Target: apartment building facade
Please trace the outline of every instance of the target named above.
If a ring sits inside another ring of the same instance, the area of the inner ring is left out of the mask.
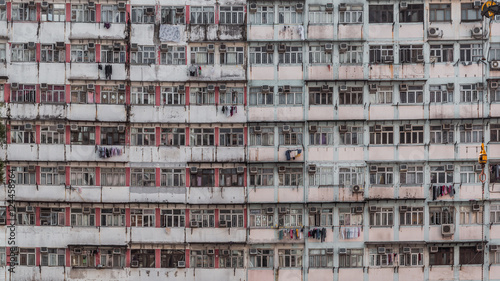
[[[6,178],[14,183],[15,197],[7,186],[0,190],[0,279],[11,280],[301,280],[500,280],[500,125],[500,22],[481,19],[479,1],[323,1],[166,0],[40,2],[0,0],[0,100],[5,101],[0,110],[8,132],[1,154],[7,167]],[[483,187],[477,157],[484,142],[489,157]],[[14,199],[15,213],[7,209],[9,199]],[[8,225],[15,224],[14,235]]]

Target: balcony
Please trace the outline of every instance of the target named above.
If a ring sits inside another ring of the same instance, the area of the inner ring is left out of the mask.
[[[186,231],[186,242],[189,243],[241,243],[246,242],[246,228],[187,228]]]

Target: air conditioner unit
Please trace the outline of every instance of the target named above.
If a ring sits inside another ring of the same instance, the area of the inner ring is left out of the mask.
[[[180,7],[182,8],[176,8],[176,15],[182,15],[184,12],[184,8]]]
[[[61,174],[65,173],[66,169],[66,167],[64,166],[58,166],[58,173]]]
[[[404,127],[404,131],[411,131],[412,129],[412,125],[410,124],[405,124]]]
[[[330,12],[332,12],[334,9],[333,3],[326,3],[325,10],[325,11]]]
[[[434,38],[438,37],[442,37],[443,35],[443,31],[438,27],[429,27],[428,30],[428,36],[430,37],[434,37]]]
[[[145,10],[145,14],[149,15],[153,15],[154,13],[154,8],[152,7],[147,7]]]
[[[400,212],[404,212],[408,211],[408,206],[399,206],[399,210]]]
[[[26,206],[26,212],[31,213],[35,212],[35,208],[32,206]]]
[[[35,172],[36,170],[36,166],[33,165],[29,165],[28,168],[28,172]]]
[[[364,188],[362,186],[358,185],[354,185],[353,187],[352,185],[352,192],[355,193],[362,193],[364,192]]]
[[[325,52],[327,53],[331,53],[333,50],[333,45],[331,43],[327,43],[326,45],[325,43]]]
[[[424,62],[424,56],[422,55],[417,55],[416,60],[417,64],[418,63]]]
[[[257,167],[250,167],[250,174],[256,174],[258,171]]]
[[[498,245],[491,245],[489,247],[491,252],[492,251],[498,251],[498,247],[499,249]]]
[[[476,244],[476,251],[481,252],[485,249],[484,248],[482,244],[478,244],[477,246]]]
[[[296,6],[295,10],[297,11],[295,12],[302,12],[304,8],[304,4],[302,3],[297,3]]]
[[[451,124],[442,124],[442,129],[445,130],[450,130],[451,128]]]
[[[345,248],[339,248],[339,255],[343,255],[347,254],[347,249]]]
[[[315,125],[310,125],[309,128],[309,132],[313,132],[311,133],[317,132],[317,126]]]
[[[198,172],[198,168],[196,167],[190,167],[190,173],[193,174],[197,174]]]
[[[465,124],[464,125],[464,129],[467,130],[472,130],[472,124],[471,123],[467,123]]]
[[[308,173],[312,174],[316,173],[317,169],[316,165],[312,164],[308,165]]]
[[[223,85],[219,85],[219,93],[225,93],[227,90],[227,88],[225,84],[221,84]]]
[[[273,53],[274,51],[274,45],[272,44],[267,44],[266,47],[266,52],[269,53]]]
[[[376,131],[382,131],[382,125],[374,125],[374,131],[378,132]]]
[[[411,248],[409,247],[403,247],[403,253],[411,253]]]
[[[213,93],[215,90],[215,85],[211,84],[209,85],[207,85],[207,91]]]
[[[43,10],[47,10],[49,6],[48,2],[44,1],[42,2],[41,3],[41,9]]]
[[[476,84],[477,91],[478,90],[484,90],[484,84],[480,82]]]
[[[40,250],[41,253],[47,253],[48,252],[48,248],[46,247],[41,247]]]
[[[407,171],[408,169],[407,165],[406,164],[402,164],[399,166],[399,170],[402,171]]]
[[[475,170],[478,171],[482,171],[482,168],[481,164],[475,164]]]
[[[185,85],[179,85],[177,88],[177,92],[180,93],[184,93],[185,91]]]
[[[347,3],[340,3],[339,6],[339,11],[346,11],[347,9]]]
[[[496,60],[492,61],[490,63],[490,69],[493,70],[500,70],[500,61]]]
[[[161,44],[160,46],[160,50],[163,51],[168,51],[168,44]]]
[[[283,91],[288,93],[289,91],[290,93],[291,87],[290,85],[289,85],[284,85],[283,87]]]
[[[151,85],[147,86],[147,91],[150,93],[154,93],[155,91],[155,86],[154,85]]]
[[[249,10],[252,14],[253,13],[257,12],[257,4],[255,3],[250,3],[249,6]]]
[[[483,6],[482,5],[481,1],[474,1],[474,7],[475,9],[479,9]]]
[[[378,207],[376,206],[370,206],[369,208],[369,212],[376,212],[378,209]]]
[[[262,93],[269,93],[270,91],[270,87],[267,85],[263,85],[261,89]]]
[[[281,173],[285,173],[286,171],[286,167],[284,166],[279,166],[278,168],[278,172]]]
[[[448,90],[453,90],[454,88],[454,83],[448,83],[447,82],[446,87]]]
[[[113,254],[121,254],[122,252],[120,248],[113,248]]]
[[[126,127],[124,126],[126,125],[118,125],[117,128],[118,132],[122,133],[125,132]]]
[[[330,90],[330,89],[329,85],[322,85],[321,90],[323,92],[329,92]]]
[[[361,206],[356,206],[354,209],[355,213],[363,213],[363,207]]]
[[[332,248],[327,248],[326,250],[326,254],[333,254],[334,253],[334,249]]]
[[[453,164],[450,164],[446,165],[446,170],[449,171],[453,171],[454,169],[454,165]]]
[[[131,43],[130,47],[132,51],[137,51],[138,49],[138,44],[136,43]]]
[[[386,252],[386,248],[384,247],[378,247],[377,252],[380,254],[385,254]]]
[[[227,48],[226,44],[221,44],[219,47],[219,52],[226,52]]]
[[[87,45],[88,49],[91,49],[89,50],[94,49],[95,49],[95,43],[91,42],[90,41]]]
[[[95,2],[88,2],[87,8],[90,9],[95,9],[96,5],[95,7]]]
[[[346,43],[343,43],[339,44],[339,52],[342,53],[346,52],[348,49],[348,44]]]
[[[480,211],[481,209],[481,208],[480,204],[473,204],[472,206],[472,210],[475,211]]]
[[[400,11],[405,10],[408,8],[408,3],[406,2],[401,2],[400,5]]]
[[[126,85],[124,84],[119,84],[118,86],[118,90],[121,91],[125,91],[126,89]]]
[[[394,56],[390,55],[386,56],[384,56],[383,61],[385,63],[393,63],[394,61]]]
[[[35,49],[36,47],[36,46],[35,42],[28,42],[28,49]]]
[[[318,213],[318,209],[315,207],[310,207],[309,210],[310,215],[311,214],[315,214]]]
[[[198,226],[198,222],[196,221],[191,221],[190,223],[190,227],[193,228],[197,228]]]
[[[30,123],[25,123],[24,126],[24,130],[27,131],[32,131],[33,129],[33,125]]]
[[[289,132],[290,130],[290,125],[283,125],[282,130],[284,132]]]
[[[408,85],[406,84],[400,84],[399,86],[399,90],[402,91],[407,91],[408,89]]]
[[[471,29],[471,36],[475,38],[482,38],[483,36],[483,31],[482,27],[473,27],[475,28]]]
[[[55,44],[55,48],[58,49],[65,49],[65,42],[59,41],[61,42],[56,42]]]
[[[215,50],[215,45],[213,44],[208,44],[207,47],[207,52],[214,52]]]
[[[82,213],[86,214],[90,214],[91,211],[89,207],[84,207],[82,211]]]
[[[452,224],[443,224],[442,227],[442,235],[445,236],[450,236],[454,234],[454,225]]]
[[[48,87],[47,83],[41,83],[40,86],[41,91],[42,90],[46,90]]]
[[[278,212],[281,214],[286,214],[287,212],[287,208],[285,207],[279,207]]]
[[[220,250],[220,255],[225,256],[229,256],[231,252],[230,250]]]
[[[113,214],[120,214],[121,213],[121,209],[119,208],[113,208],[112,212],[113,210]]]
[[[225,227],[227,226],[226,221],[220,221],[219,223],[219,227],[222,227],[220,228]]]
[[[433,246],[429,248],[429,252],[432,253],[437,253],[439,251],[439,247],[435,246]]]
[[[348,130],[348,126],[346,125],[340,125],[339,127],[339,131],[342,132],[347,132]]]
[[[180,268],[185,268],[186,264],[185,265],[185,261],[178,261],[177,263],[177,267]]]
[[[369,91],[373,91],[371,92],[377,91],[378,87],[378,85],[374,83],[370,84],[369,85]]]
[[[87,84],[87,90],[94,90],[95,88],[94,84]]]
[[[286,50],[286,45],[284,44],[279,44],[278,51],[280,53],[284,53]]]
[[[378,170],[376,165],[370,165],[370,172],[376,172]]]
[[[339,87],[339,91],[342,92],[347,92],[348,90],[348,89],[347,85],[340,85]]]
[[[131,266],[132,268],[136,268],[139,267],[139,261],[135,260],[133,261],[131,261]]]
[[[118,2],[118,10],[122,10],[120,11],[126,10],[126,2]]]
[[[35,1],[29,1],[28,4],[29,7],[34,7],[32,8],[36,7]]]
[[[82,253],[82,249],[80,248],[74,248],[73,251],[74,254],[81,254]]]
[[[490,84],[490,88],[493,89],[497,89],[498,87],[498,82],[495,81],[491,81]]]
[[[10,86],[11,84],[11,89],[18,89],[19,85],[19,83],[11,83]]]
[[[258,254],[258,250],[256,249],[250,249],[249,252],[250,255],[257,255]]]
[[[238,166],[237,169],[237,173],[239,174],[243,174],[244,172],[245,167],[243,166]]]
[[[269,214],[274,214],[274,208],[273,207],[269,207],[267,208],[266,209],[266,213]]]

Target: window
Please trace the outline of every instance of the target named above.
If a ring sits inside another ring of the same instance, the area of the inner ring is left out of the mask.
[[[453,265],[454,263],[454,248],[452,247],[438,247],[438,252],[434,253],[429,253],[429,265]]]
[[[11,167],[14,171],[15,178],[12,180],[16,179],[16,184],[33,185],[37,184],[36,183],[36,179],[35,178],[36,174],[35,170],[30,169],[30,167]]]
[[[364,131],[363,127],[359,126],[347,126],[343,128],[339,128],[340,134],[340,144],[343,145],[359,145],[363,144],[363,131]]]
[[[57,86],[59,85],[48,85],[46,89],[41,89],[41,103],[65,103],[65,86],[63,85]]]
[[[483,211],[483,206],[478,206],[480,207],[479,211],[477,211],[473,210],[472,206],[461,206],[459,207],[460,217],[460,225],[474,225],[472,224],[482,225]]]
[[[0,43],[0,62],[6,62],[6,44],[4,43]],[[1,9],[0,12],[1,14]]]
[[[400,248],[399,254],[399,261],[400,261],[399,265],[404,266],[422,266],[423,264],[424,257],[423,252],[423,248],[410,248],[410,252],[405,254],[403,248]]]
[[[451,4],[430,4],[429,7],[429,14],[430,12],[429,18],[431,22],[436,22],[451,21]]]
[[[250,23],[253,24],[273,24],[274,22],[274,7],[272,6],[266,6],[258,5],[257,7],[257,11],[254,13],[250,13]]]
[[[274,213],[274,208],[270,208],[254,209],[250,209],[250,227],[257,228],[269,228],[273,227],[274,223],[273,215]],[[500,217],[500,210],[499,212],[499,219]]]
[[[454,207],[429,207],[429,224],[432,225],[453,224],[454,224]]]
[[[65,211],[66,213],[65,208],[41,208],[40,211],[40,224],[43,226],[65,226],[65,216],[66,218]]]
[[[185,65],[186,63],[186,47],[184,46],[168,46],[168,50],[167,52],[163,51],[161,53],[161,64],[164,65]]]
[[[430,85],[429,89],[430,91],[430,102],[433,103],[452,103],[453,101],[453,90],[448,90],[447,85]]]
[[[419,104],[423,103],[423,86],[407,85],[407,90],[400,91],[400,100],[402,104]]]
[[[131,128],[131,145],[143,146],[154,146],[155,144],[155,128]]]
[[[317,126],[317,130],[314,132],[310,132],[309,135],[309,144],[312,145],[333,145],[333,127],[331,126]]]
[[[231,47],[227,46],[226,48],[226,52],[221,52],[220,55],[220,64],[225,65],[243,65],[245,61],[244,56],[244,47]]]
[[[357,185],[363,185],[364,183],[364,168],[362,167],[340,167],[339,170],[339,184],[342,186],[348,186],[346,187]]]
[[[333,13],[331,12],[327,12],[326,10],[326,6],[324,5],[309,5],[309,24],[318,24],[333,23]]]
[[[101,22],[108,23],[125,23],[125,11],[123,11],[119,10],[117,5],[101,5]]]
[[[258,47],[251,47],[249,48],[250,54],[250,63],[251,65],[260,64],[273,64],[273,57],[274,53],[272,52],[267,52],[266,47],[267,46],[262,46]]]
[[[71,170],[71,185],[80,186],[94,186],[95,184],[95,168],[80,168],[72,167]]]
[[[125,91],[121,90],[120,89],[119,91],[117,86],[107,86],[101,85],[101,103],[104,104],[125,104]]]
[[[91,208],[71,208],[71,226],[94,226],[95,224],[95,209]]]
[[[109,268],[121,268],[125,267],[125,259],[126,255],[124,254],[124,250],[120,248],[101,248],[100,251],[100,264],[102,267]]]
[[[161,227],[185,227],[185,210],[181,209],[172,209],[168,210],[161,210]]]
[[[33,45],[33,47],[29,47],[27,43],[23,44],[23,43],[19,44],[12,44],[11,47],[12,53],[11,62],[35,62],[35,57],[36,49]]]
[[[290,5],[292,6],[279,6],[278,11],[278,23],[283,24],[302,24],[303,19],[302,18],[302,12],[296,10],[296,6],[294,5]]]
[[[225,169],[219,169],[220,177],[219,185],[222,187],[239,186],[243,186],[243,180],[244,182],[243,173],[238,173],[236,168],[227,168]]]
[[[451,45],[430,45],[430,53],[431,63],[434,59],[434,61],[439,63],[442,62],[452,62],[454,61],[453,56],[453,45],[449,44]]]
[[[461,21],[478,21],[482,20],[481,11],[481,9],[478,9],[474,7],[476,5],[472,2],[470,3],[462,3],[461,6]]]
[[[177,268],[179,260],[180,261],[185,261],[185,250],[161,249],[161,268]]]
[[[222,24],[243,24],[245,19],[244,8],[240,6],[220,6],[220,18],[219,23]]]
[[[225,222],[227,228],[228,227],[240,227],[240,228],[244,226],[244,211],[242,210],[225,210],[221,209],[219,212],[219,225],[221,222]]]
[[[463,62],[477,62],[481,60],[483,55],[482,46],[481,44],[460,44],[460,61]]]
[[[154,168],[132,168],[131,171],[131,186],[147,186],[151,187],[156,185],[156,169]]]
[[[41,62],[52,62],[61,63],[66,61],[66,59],[65,52],[66,54],[65,48],[56,48],[54,44],[42,44],[41,47]]]
[[[36,257],[35,251],[36,253],[35,248],[17,248],[19,249],[17,263],[18,261],[18,265],[25,266],[35,266],[35,255]]]
[[[453,143],[454,141],[454,126],[449,124],[448,124],[445,126],[440,125],[436,126],[430,126],[430,142],[434,144],[442,144]]]
[[[339,267],[344,268],[348,268],[363,267],[363,249],[346,249],[346,254],[339,255]]]
[[[279,88],[279,104],[288,105],[300,105],[303,103],[302,100],[302,87],[290,87],[290,91],[285,91],[283,87],[285,86],[283,86]]]
[[[131,216],[131,226],[134,227],[155,227],[155,209],[132,209],[130,210]]]
[[[286,64],[301,64],[302,62],[302,47],[298,46],[286,46],[285,48],[285,52],[281,53],[279,53],[279,63]]]
[[[325,46],[309,46],[309,63],[312,64],[323,64],[332,63],[332,53],[330,52],[326,52],[325,50]]]
[[[394,6],[392,5],[370,5],[369,8],[369,23],[393,23],[394,21],[393,17],[394,15]]]
[[[257,168],[257,172],[255,173],[251,173],[250,176],[250,185],[253,186],[274,186],[274,169],[272,168]]]
[[[22,3],[16,4],[12,3],[11,5],[12,15],[11,17],[13,21],[35,21],[37,20],[36,16],[36,12],[37,10],[36,6],[32,6],[28,3]]]
[[[101,226],[110,227],[125,226],[126,219],[125,218],[125,209],[123,208],[104,208],[102,209],[101,210]]]
[[[273,87],[268,87],[269,91],[262,91],[262,87],[254,87],[250,88],[250,105],[261,105],[259,106],[266,105],[273,105],[274,97],[274,91]]]
[[[190,53],[191,60],[191,64],[212,65],[214,64],[214,53],[212,52],[208,52],[207,47],[191,47],[191,55]]]
[[[195,104],[202,105],[207,104],[215,104],[215,92],[213,91],[207,91],[207,87],[193,87],[190,89],[191,95],[190,103]]]
[[[215,181],[214,182],[215,177],[215,173],[214,169],[198,169],[197,173],[195,174],[191,173],[190,178],[190,186],[193,187],[214,187]]]
[[[243,88],[228,88],[225,92],[219,91],[219,102],[220,104],[237,105],[243,105],[244,103],[244,92]]]
[[[358,105],[363,104],[363,88],[361,87],[348,87],[348,90],[344,92],[342,90],[339,94],[339,105]]]
[[[7,9],[3,8],[1,9],[0,10],[0,20],[5,21],[6,21],[6,10]],[[0,248],[0,252],[1,250],[3,248]]]
[[[190,13],[191,13],[190,18],[190,23],[193,24],[214,24],[215,20],[215,12],[214,7],[204,6],[191,6]]]
[[[476,246],[471,246],[473,247],[460,247],[459,250],[459,264],[461,265],[476,264],[483,264],[484,262],[484,254],[482,251],[480,252],[477,251]]]
[[[125,143],[125,132],[119,132],[117,127],[101,127],[101,145],[124,145]]]
[[[348,45],[346,51],[340,53],[340,59],[339,59],[341,64],[359,64],[363,62],[363,46],[359,45]]]
[[[303,139],[303,128],[301,127],[294,127],[290,126],[288,131],[284,131],[282,126],[278,129],[279,135],[279,144],[282,145],[302,145]]]
[[[372,166],[370,166],[370,184],[375,185],[388,185],[393,183],[393,169],[392,167],[382,166],[374,166],[376,167],[376,171],[372,171]]]
[[[250,136],[250,145],[255,146],[273,146],[274,144],[274,127],[259,127],[253,126],[249,128]]]
[[[41,176],[40,183],[42,185],[61,185],[65,184],[65,173],[63,172],[61,173],[58,169],[58,167],[41,167],[41,172],[40,178]]]
[[[131,98],[131,103],[139,105],[139,104],[144,105],[154,105],[155,103],[155,90],[154,86],[152,87],[132,87]]]
[[[498,102],[496,103],[500,102],[500,88],[494,89],[492,89],[490,88],[491,101],[494,102]]]
[[[500,142],[500,124],[491,124],[490,127],[490,142]]]
[[[407,206],[407,207],[406,211],[401,211],[401,206],[400,209],[400,225],[405,226],[418,225],[422,226],[424,221],[424,218],[423,207],[415,207]]]
[[[89,49],[87,44],[82,44],[84,45],[71,45],[71,62],[82,62],[86,63],[95,62],[95,49]]]
[[[393,218],[394,214],[392,206],[391,208],[377,208],[377,212],[370,212],[370,226],[393,226]]]
[[[211,227],[211,228],[215,227],[215,210],[195,210],[191,209],[190,214],[191,223],[195,222],[197,223],[197,227]]]
[[[490,252],[489,259],[491,264],[500,264],[500,251],[494,251],[490,250]],[[0,251],[0,260],[2,256]],[[1,247],[0,250],[1,252]],[[0,261],[1,263],[1,259]]]
[[[294,249],[280,249],[279,251],[278,249],[279,262],[279,266],[280,268],[301,267],[302,265],[302,250]]]
[[[477,183],[477,180],[476,173],[474,165],[464,165],[460,166],[460,177],[461,183],[465,184],[466,183]]]
[[[320,87],[310,87],[309,90],[309,104],[312,105],[332,105],[333,103],[333,88],[331,87],[328,88],[328,91],[322,91]]]
[[[379,247],[382,249],[376,248],[370,248],[369,251],[370,266],[382,266],[380,267],[389,266],[393,266],[395,256],[392,248]],[[385,251],[381,251],[381,249],[383,250]]]
[[[437,183],[441,184],[448,183],[453,183],[453,170],[447,170],[448,166],[447,164],[445,168],[445,166],[431,166],[431,183]]]
[[[185,15],[185,11],[183,6],[178,6],[172,7],[168,6],[170,7],[161,7],[161,23],[164,24],[184,24]]]
[[[16,210],[16,221],[15,223],[19,225],[30,225],[34,226],[35,224],[35,212],[33,211],[28,212],[26,209],[26,207],[17,207]],[[5,209],[1,211],[4,211],[5,213]]]
[[[249,262],[249,267],[252,268],[272,268],[274,265],[273,259],[274,255],[274,251],[273,250],[261,249],[250,249],[250,251],[255,251],[255,253],[251,253],[250,255]]]
[[[390,126],[375,125],[369,127],[370,133],[370,144],[380,144],[382,145],[393,144],[394,132],[393,134],[394,128]]]
[[[48,247],[47,252],[42,252],[41,255],[41,266],[65,266],[65,253],[66,249],[62,248],[61,249],[53,248],[49,248]]]
[[[138,46],[137,50],[131,52],[131,63],[134,64],[148,64],[148,65],[157,63],[156,62],[156,50],[155,46]]]
[[[321,212],[314,214],[309,214],[309,225],[312,226],[322,227],[329,226],[327,227],[333,226],[333,209],[331,208],[320,208],[319,211]]]
[[[500,43],[492,43],[490,44],[489,57],[489,61],[500,60]]]
[[[423,144],[424,132],[424,126],[407,124],[405,124],[400,126],[400,143],[403,144]]]
[[[326,254],[327,250],[325,249],[309,249],[309,267],[312,268],[332,268],[333,266],[333,254]]]
[[[132,9],[132,23],[141,23],[150,24],[155,22],[155,7],[153,6],[133,6]]]
[[[36,101],[36,89],[35,85],[26,85],[20,84],[17,89],[12,89],[11,94],[11,102],[16,103],[35,103]]]
[[[424,5],[422,4],[408,4],[406,9],[400,10],[399,15],[399,22],[402,23],[410,23],[417,22],[422,23],[424,18]]]
[[[71,88],[71,103],[79,103],[83,104],[87,103],[90,104],[94,103],[94,91],[90,90],[87,90],[87,88],[85,85],[79,86],[72,85]]]
[[[116,47],[111,45],[101,45],[101,63],[125,63],[126,61],[126,47],[125,45],[121,45]],[[102,86],[100,87],[104,87],[106,86]]]
[[[373,104],[392,104],[393,88],[392,86],[378,86],[376,91],[370,91],[370,103]]]
[[[481,90],[478,90],[477,84],[468,84],[464,85],[460,85],[460,102],[464,103],[465,102],[475,102],[482,101],[483,99],[483,94]]]
[[[193,146],[214,146],[215,144],[214,140],[215,138],[215,133],[213,128],[192,128],[191,131],[190,140],[190,144]]]
[[[132,249],[131,252],[131,263],[137,265],[137,267],[142,268],[155,268],[155,249]]]
[[[221,249],[219,251],[220,256],[219,259],[219,268],[243,268],[244,266],[244,250],[227,250],[229,251],[229,255],[227,255],[221,251],[225,251]]]
[[[190,253],[190,267],[195,268],[213,268],[214,266],[215,259],[214,258],[215,255],[211,254],[209,254],[207,250],[191,250]]]
[[[162,104],[167,105],[184,105],[185,103],[185,96],[184,92],[179,91],[177,87],[162,87],[161,91],[162,103]]]
[[[401,45],[400,48],[400,62],[403,63],[414,63],[423,62],[423,45]]]
[[[73,5],[75,4],[71,5],[71,21],[74,22],[87,22],[92,23],[90,22],[95,22],[95,11],[94,9],[90,9],[87,4]]]
[[[125,175],[126,173],[125,168],[101,168],[101,185],[104,186],[124,186],[126,185],[125,180]]]
[[[377,45],[375,46],[370,46],[370,52],[369,50],[370,56],[370,63],[388,63],[392,64],[394,61],[393,45]]]
[[[0,216],[1,222],[0,220],[0,225],[5,225],[7,220],[6,218],[7,214],[6,215],[7,208],[5,207],[1,207],[0,210]],[[1,251],[0,253],[0,263],[1,261]]]
[[[415,184],[419,185],[423,184],[424,180],[423,181],[424,173],[424,166],[418,165],[407,165],[406,170],[401,170],[401,166],[400,169],[400,183],[403,184],[410,185]]]
[[[172,187],[186,187],[185,182],[185,169],[183,168],[177,169],[171,168],[165,169],[167,168],[162,168],[161,171],[161,186]]]
[[[184,146],[185,144],[186,137],[185,133],[186,129],[184,128],[162,128],[161,131],[161,143],[162,145],[173,146]]]
[[[346,24],[363,23],[363,5],[346,5],[346,10],[343,11],[339,10],[339,23],[342,24]]]
[[[78,130],[72,130],[71,133],[71,144],[78,145],[94,145],[95,143],[95,127],[85,126],[78,126]]]
[[[481,125],[472,125],[470,128],[470,124],[468,125],[461,125],[459,126],[460,132],[460,142],[463,143],[481,143],[483,138],[483,126]]]
[[[25,126],[21,125],[11,125],[10,131],[11,133],[11,143],[16,144],[23,144],[21,143],[30,144],[34,144],[35,142],[35,132],[31,129],[26,130]]]
[[[302,216],[303,210],[301,209],[290,208],[286,208],[287,211],[284,215],[283,213],[278,215],[278,223],[279,227],[301,227],[302,225]],[[284,207],[280,207],[280,209],[282,208]]]
[[[66,20],[65,13],[65,5],[63,4],[48,4],[48,8],[44,9],[41,10],[41,21],[64,22]]]
[[[495,224],[499,224],[500,222],[500,205],[496,204],[491,204],[490,207],[490,223]],[[499,261],[500,263],[500,260]]]

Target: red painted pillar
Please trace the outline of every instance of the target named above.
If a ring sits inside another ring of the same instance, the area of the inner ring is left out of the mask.
[[[71,144],[71,130],[69,125],[66,126],[65,135],[65,140],[66,138],[65,142],[67,145]]]
[[[220,186],[219,183],[219,173],[220,169],[219,168],[215,168],[214,176],[215,180],[214,182],[215,186],[215,187],[219,187]]]
[[[41,3],[36,3],[36,21],[39,22],[41,21]]]
[[[35,258],[35,266],[40,266],[41,262],[41,256],[40,247],[36,247],[35,250],[36,257]]]
[[[96,22],[99,23],[101,22],[101,4],[96,4],[95,6],[96,18]]]
[[[156,187],[160,187],[161,185],[161,168],[156,168],[155,171],[155,181]]]
[[[36,184],[39,185],[41,184],[41,174],[40,170],[41,170],[40,166],[35,166],[35,172],[36,180]]]
[[[10,179],[10,173],[9,171],[11,166],[10,165],[6,165],[5,168],[5,178],[7,185]]]
[[[6,125],[6,132],[7,144],[10,144],[11,142],[11,125]]]
[[[95,264],[98,265],[100,264],[100,251],[97,251],[97,254],[95,256]]]
[[[131,225],[131,213],[130,208],[126,208],[125,210],[126,222],[126,227],[130,227]]]
[[[71,267],[71,253],[70,248],[66,248],[66,257],[65,255],[66,261],[66,267]]]
[[[185,10],[185,20],[186,24],[189,24],[190,22],[190,5],[186,5]],[[187,59],[187,56],[186,57]]]
[[[40,226],[41,225],[40,216],[41,212],[41,208],[39,207],[35,207],[35,224],[36,226]]]
[[[186,86],[185,89],[185,104],[188,105],[190,104],[190,87]]]
[[[125,168],[126,175],[125,173],[126,179],[126,186],[130,186],[131,175],[131,171],[130,167],[129,167]]]
[[[132,19],[130,19],[131,12],[131,8],[130,4],[127,4],[126,7],[126,22],[127,22]]]
[[[156,127],[155,130],[155,138],[156,146],[159,147],[161,143],[161,129],[160,127]]]
[[[40,62],[41,60],[41,45],[40,43],[36,43],[36,62]],[[40,3],[36,4],[39,5],[39,4]]]
[[[40,125],[36,125],[35,128],[35,140],[36,144],[40,144],[41,142],[41,127]]]
[[[190,168],[186,168],[186,187],[190,187]]]
[[[131,104],[131,90],[130,86],[127,85],[126,88],[126,104],[129,105]],[[127,53],[128,55],[128,52]]]
[[[185,227],[187,228],[190,228],[190,211],[189,209],[185,209],[185,225],[186,223]]]
[[[95,126],[95,144],[97,145],[101,145],[101,138],[100,134],[101,134],[100,126]]]
[[[71,46],[70,44],[66,44],[66,61],[67,63],[71,62]]]
[[[244,93],[244,99],[243,103],[244,101],[244,106],[248,105],[247,104],[247,91],[246,84],[244,88],[243,87]]]
[[[66,175],[65,173],[66,181],[66,185],[70,185],[71,183],[71,177],[70,179],[71,173],[71,168],[67,166],[66,169]]]
[[[248,127],[244,127],[244,140],[243,138],[244,142],[244,146],[247,146],[248,132]]]
[[[71,226],[71,212],[70,207],[66,207],[66,211],[65,216],[66,214],[65,221],[66,219],[65,224],[67,226]]]
[[[40,103],[41,99],[41,92],[40,85],[38,84],[36,85],[35,86],[36,91],[35,94],[35,101],[36,103]]]
[[[101,226],[101,216],[100,218],[101,212],[101,208],[95,208],[95,217],[96,225],[94,226],[98,227]]]
[[[215,218],[215,227],[218,228],[219,226],[219,209],[215,209],[215,216],[214,214]]]
[[[66,22],[71,22],[71,3],[67,3],[66,6]]]
[[[190,131],[189,127],[186,127],[185,130],[186,140],[185,138],[186,146],[188,146],[190,145]]]
[[[214,22],[215,24],[219,24],[219,5],[216,5],[215,8],[215,17]]]
[[[161,249],[155,249],[155,268],[161,268]]]
[[[214,132],[214,138],[215,138],[214,142],[215,146],[219,146],[219,127],[215,127]]]
[[[126,252],[126,262],[125,267],[130,267],[131,261],[131,249],[127,249]]]
[[[101,180],[100,167],[96,167],[95,169],[96,181],[96,186],[100,186],[101,184]]]
[[[247,211],[248,211],[245,207],[244,212],[244,218],[243,216],[244,222],[244,228],[247,228]]]
[[[6,6],[7,20],[9,23],[12,19],[11,12],[11,7],[12,3],[10,2],[6,2]]]
[[[191,250],[187,249],[185,251],[185,260],[186,268],[189,268],[190,266],[190,251]]]
[[[9,266],[10,266],[10,251],[11,253],[10,247],[6,247],[6,265]],[[11,3],[9,2],[6,4],[8,5]]]
[[[219,268],[219,249],[215,249],[214,254],[215,252],[214,260],[214,264],[215,268]]]
[[[214,92],[215,96],[215,104],[218,104],[219,102],[219,87],[215,87],[215,94]]]
[[[155,225],[157,228],[161,228],[161,210],[158,208],[156,208],[155,211]]]
[[[100,94],[101,90],[101,86],[99,85],[95,85],[95,97],[94,101],[96,104],[100,104],[101,102],[101,96]],[[98,53],[100,53],[99,51]]]
[[[158,106],[162,105],[161,100],[161,87],[159,86],[155,86],[155,105]]]
[[[98,63],[102,62],[101,61],[101,44],[95,44],[96,48],[95,49],[96,54],[95,55],[97,64]],[[99,12],[99,16],[100,18],[100,14]],[[100,7],[100,4],[96,4],[99,5]]]
[[[69,104],[71,103],[71,85],[67,84],[69,85],[66,85],[65,89],[66,99],[66,103]]]
[[[4,87],[4,101],[7,103],[11,102],[10,101],[10,84],[5,84]],[[10,4],[10,2],[9,2],[6,4]]]

